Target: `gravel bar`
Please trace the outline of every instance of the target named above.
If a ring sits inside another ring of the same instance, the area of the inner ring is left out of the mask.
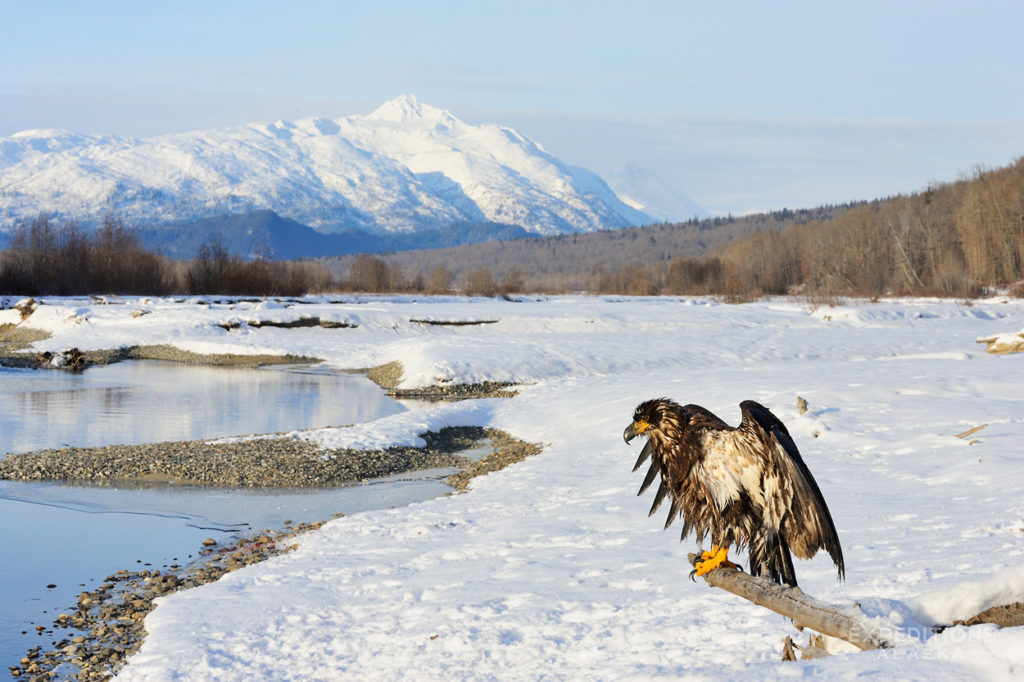
[[[313,488],[343,485],[415,470],[469,466],[472,460],[457,453],[475,446],[486,437],[485,429],[478,427],[447,427],[439,431],[421,434],[426,443],[424,448],[394,447],[378,450],[322,450],[315,443],[287,437],[256,437],[230,442],[202,441],[177,441],[138,445],[119,445],[85,448],[72,447],[9,455],[0,462],[0,479],[27,481],[59,480],[94,484],[139,481],[254,488]]]

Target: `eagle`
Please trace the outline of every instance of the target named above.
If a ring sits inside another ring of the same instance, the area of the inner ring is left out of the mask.
[[[784,424],[769,409],[751,399],[740,403],[742,419],[738,427],[731,427],[704,407],[691,404],[683,406],[665,397],[639,403],[623,435],[626,443],[641,435],[648,439],[634,466],[634,472],[649,458],[653,460],[637,495],[642,495],[660,474],[659,485],[649,515],[653,515],[666,498],[671,502],[665,529],[682,516],[681,541],[693,531],[699,544],[710,533],[713,547],[696,561],[694,574],[703,575],[720,566],[737,567],[728,561],[729,548],[748,548],[750,573],[792,587],[798,586],[791,556],[809,560],[820,548],[827,551],[837,568],[840,581],[845,577],[845,567],[838,535],[823,496]]]

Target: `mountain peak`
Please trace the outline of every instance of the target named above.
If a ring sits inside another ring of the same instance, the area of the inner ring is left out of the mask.
[[[446,111],[422,102],[413,94],[403,94],[383,104],[370,114],[366,118],[381,121],[389,121],[402,123],[422,119],[436,119],[446,117],[451,118],[450,114]]]
[[[17,132],[10,136],[13,139],[28,139],[51,138],[68,136],[72,135],[72,131],[65,129],[29,129]]]

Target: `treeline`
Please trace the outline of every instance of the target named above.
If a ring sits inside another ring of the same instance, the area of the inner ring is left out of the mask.
[[[856,205],[833,217],[791,225],[781,230],[762,229],[699,257],[674,257],[666,263],[627,264],[599,276],[595,292],[614,293],[713,294],[735,301],[764,295],[853,296],[874,297],[888,295],[976,297],[987,288],[1007,288],[1013,295],[1024,295],[1024,158],[1001,170],[979,170],[957,182],[932,186],[920,193]]]
[[[762,230],[781,230],[790,225],[829,219],[850,209],[851,204],[802,210],[782,210],[741,217],[728,216],[674,223],[663,223],[634,228],[524,239],[485,242],[447,248],[375,254],[388,268],[399,275],[394,281],[413,291],[418,283],[430,280],[430,273],[445,270],[451,273],[454,288],[461,289],[475,271],[477,279],[484,279],[482,272],[488,269],[499,286],[506,277],[522,279],[527,290],[552,292],[569,291],[596,291],[604,275],[625,267],[668,265],[669,260],[680,256],[698,258],[743,236]],[[339,280],[351,279],[350,270],[357,256],[325,257],[318,260]]]
[[[375,255],[361,254],[352,258],[345,276],[335,282],[335,287],[340,290],[377,293],[400,292],[434,294],[459,293],[472,296],[486,296],[507,295],[529,290],[519,268],[513,265],[505,268],[501,276],[497,278],[490,267],[477,267],[464,271],[458,278],[451,269],[441,265],[431,268],[426,274],[418,273],[408,278],[401,265]]]
[[[639,295],[717,295],[736,302],[764,295],[853,296],[913,295],[922,296],[975,297],[988,288],[1005,288],[1015,295],[1024,296],[1024,157],[1006,168],[976,171],[955,183],[937,184],[913,195],[806,211],[782,211],[736,219],[725,218],[660,225],[602,233],[473,245],[450,249],[330,259],[325,263],[355,288],[382,291],[543,292],[585,291],[595,293]],[[370,284],[368,258],[387,277]]]
[[[1003,287],[1024,296],[1024,157],[1004,169],[975,171],[972,175],[957,182],[929,187],[924,192],[859,206],[828,221],[795,225],[780,232],[760,231],[711,254],[702,264],[719,262],[717,294],[738,290],[754,295],[792,293],[869,296],[893,295],[976,296],[987,287]]]
[[[192,260],[172,260],[144,248],[133,230],[127,228],[118,220],[109,217],[96,231],[85,231],[73,222],[56,226],[46,215],[15,228],[5,249],[0,252],[0,295],[78,295],[91,293],[157,295],[189,294],[260,295],[294,296],[326,288],[331,284],[331,276],[316,264],[274,261],[264,258],[246,260],[231,254],[218,240],[204,245]]]

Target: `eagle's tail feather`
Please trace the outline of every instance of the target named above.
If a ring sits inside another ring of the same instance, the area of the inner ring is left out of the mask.
[[[797,587],[797,582],[790,549],[787,542],[783,537],[779,536],[777,546],[776,559],[779,571],[780,583],[793,587]]]
[[[763,543],[750,543],[749,554],[750,570],[752,574],[767,577],[776,583],[796,587],[797,583],[789,546],[785,539],[777,533],[771,532],[765,539]]]

